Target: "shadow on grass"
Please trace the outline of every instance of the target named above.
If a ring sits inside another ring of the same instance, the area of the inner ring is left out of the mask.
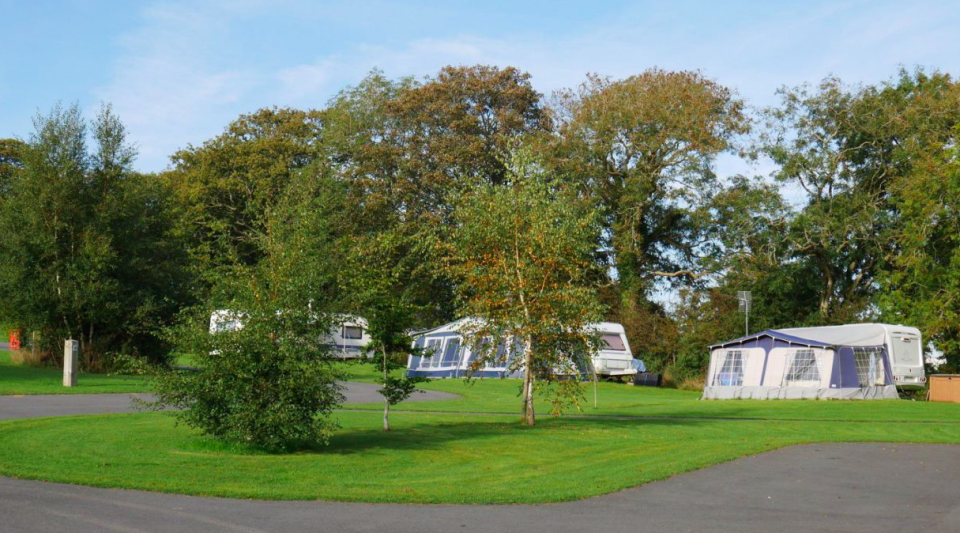
[[[620,431],[628,428],[665,426],[674,427],[697,427],[707,423],[702,421],[685,421],[648,419],[640,420],[600,419],[541,418],[534,427],[522,425],[518,416],[516,421],[475,419],[452,422],[436,422],[435,417],[432,421],[410,426],[403,424],[388,432],[377,429],[363,429],[347,428],[333,437],[328,446],[311,450],[320,453],[346,455],[363,453],[375,450],[405,450],[409,451],[438,450],[451,442],[474,442],[480,449],[489,441],[504,437],[528,436],[534,441],[559,430]]]
[[[543,417],[532,427],[522,425],[518,417],[516,421],[474,419],[451,422],[438,422],[435,417],[419,422],[411,421],[412,415],[386,433],[382,429],[345,427],[332,436],[328,445],[317,443],[300,443],[287,451],[265,449],[237,443],[223,442],[210,437],[199,437],[188,445],[189,449],[197,451],[246,455],[337,455],[346,456],[377,451],[403,451],[416,452],[440,450],[452,442],[472,442],[481,450],[490,441],[506,437],[529,437],[533,443],[547,435],[560,431],[619,431],[641,427],[695,428],[709,423],[704,421],[690,420],[661,420],[655,419],[633,420],[611,419],[578,419]]]

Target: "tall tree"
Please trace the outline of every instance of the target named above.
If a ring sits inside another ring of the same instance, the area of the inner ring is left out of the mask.
[[[956,149],[960,134],[960,84],[945,73],[920,71],[900,73],[899,78],[871,92],[870,96],[884,112],[877,115],[878,130],[887,140],[884,152],[889,163],[891,203],[897,214],[889,260],[878,276],[879,293],[878,304],[887,320],[918,326],[928,341],[932,341],[953,369],[960,368],[960,215],[960,152]]]
[[[655,69],[618,81],[593,75],[577,89],[558,92],[553,109],[558,126],[558,136],[549,142],[550,165],[579,185],[601,210],[607,239],[603,251],[621,289],[622,303],[625,307],[641,306],[657,280],[691,280],[703,276],[697,259],[706,252],[702,232],[706,224],[706,204],[719,186],[711,164],[717,155],[732,148],[735,137],[747,131],[749,126],[742,102],[728,89],[694,72],[672,72]]]
[[[254,264],[260,257],[255,236],[264,229],[266,211],[276,203],[295,172],[317,160],[322,128],[319,112],[280,108],[265,108],[248,115],[243,115],[229,125],[224,133],[197,147],[191,146],[172,155],[173,169],[165,175],[186,205],[197,236],[196,251],[214,264],[229,263],[234,257],[247,264]]]
[[[476,183],[500,183],[506,172],[502,160],[515,140],[527,134],[548,129],[550,124],[541,106],[540,95],[531,87],[528,74],[513,69],[478,65],[469,67],[445,67],[435,76],[418,83],[408,78],[392,83],[376,70],[357,87],[340,93],[326,112],[329,140],[337,139],[340,148],[333,157],[350,171],[346,174],[373,199],[388,203],[407,218],[444,219],[452,210],[451,199]]]
[[[568,401],[578,401],[581,391],[577,380],[562,380],[563,375],[575,371],[595,347],[595,340],[586,325],[599,319],[601,311],[595,284],[593,255],[599,239],[600,227],[596,212],[569,188],[565,188],[545,174],[539,164],[521,149],[510,160],[507,173],[501,183],[481,185],[466,194],[455,214],[456,231],[447,251],[452,276],[460,282],[460,313],[470,318],[464,327],[466,342],[479,354],[474,365],[480,365],[498,356],[499,346],[509,346],[515,355],[510,367],[523,370],[523,423],[535,424],[534,391],[538,384],[557,384],[553,398],[556,412]]]
[[[185,245],[177,226],[177,212],[168,192],[153,176],[138,174],[131,169],[135,151],[126,143],[124,126],[106,105],[91,125],[95,147],[91,152],[86,145],[87,126],[76,105],[66,109],[59,107],[35,119],[35,132],[21,152],[23,169],[13,174],[0,201],[0,305],[3,315],[29,331],[40,331],[46,349],[53,351],[66,337],[81,340],[83,369],[101,370],[110,364],[106,355],[124,351],[160,358],[166,353],[158,331],[191,296]]]
[[[838,79],[826,78],[813,93],[808,87],[781,90],[782,105],[767,112],[771,127],[764,137],[763,151],[779,166],[773,177],[781,183],[797,186],[804,196],[805,204],[785,229],[787,241],[797,256],[809,260],[816,265],[820,275],[819,310],[821,321],[840,322],[853,319],[867,307],[875,287],[875,277],[889,244],[892,214],[889,208],[887,189],[889,168],[886,162],[865,164],[864,154],[882,145],[883,139],[864,135],[868,121],[877,109],[863,98],[863,88],[848,88]]]

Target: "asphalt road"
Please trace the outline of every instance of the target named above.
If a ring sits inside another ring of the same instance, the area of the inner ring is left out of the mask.
[[[83,394],[81,395],[48,395],[0,396],[0,420],[11,419],[88,414],[108,414],[136,411],[131,402],[132,397],[149,401],[154,397],[149,394]],[[379,385],[371,383],[348,382],[344,391],[347,404],[370,403],[378,403],[383,401],[383,397],[377,392]],[[456,397],[455,395],[432,391],[427,391],[413,395],[407,402],[447,399]]]
[[[252,533],[273,532],[513,532],[536,533],[725,531],[746,533],[883,532],[922,531],[926,533],[960,532],[960,447],[939,445],[832,444],[791,447],[736,461],[605,496],[563,504],[486,506],[357,504],[328,502],[272,502],[193,497],[84,487],[0,478],[0,530],[13,532],[232,532]]]

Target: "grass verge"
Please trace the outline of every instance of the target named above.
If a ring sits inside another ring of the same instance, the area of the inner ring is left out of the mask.
[[[146,392],[150,390],[149,383],[143,376],[113,375],[82,373],[78,377],[78,387],[62,387],[62,371],[56,368],[34,367],[12,363],[9,352],[0,350],[0,395],[70,394],[123,393]]]

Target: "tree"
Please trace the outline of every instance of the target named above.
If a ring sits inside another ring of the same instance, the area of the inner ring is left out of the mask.
[[[947,74],[919,70],[912,73],[902,71],[899,78],[871,92],[870,96],[884,112],[876,120],[883,128],[877,128],[887,140],[885,152],[888,163],[890,201],[898,215],[892,234],[892,254],[878,274],[879,295],[877,300],[885,320],[917,326],[945,357],[949,368],[960,368],[960,267],[960,153],[957,149],[957,141],[960,137],[960,85]]]
[[[502,161],[511,144],[526,135],[550,127],[537,93],[530,84],[528,75],[512,68],[476,66],[443,68],[436,76],[418,82],[409,77],[391,81],[378,71],[371,72],[359,85],[340,92],[322,113],[324,125],[323,142],[324,157],[338,180],[345,182],[350,200],[364,208],[357,216],[356,234],[387,230],[408,239],[417,234],[430,241],[448,230],[456,199],[479,183],[502,183],[506,170]],[[442,269],[420,268],[417,275],[409,275],[411,302],[421,308],[421,325],[452,318],[453,284]]]
[[[83,370],[104,370],[111,365],[110,355],[122,352],[162,360],[167,352],[158,331],[172,320],[181,305],[190,301],[189,262],[177,223],[178,213],[167,189],[152,176],[139,174],[131,170],[136,151],[126,143],[124,127],[108,105],[103,107],[91,127],[96,149],[89,151],[86,142],[87,126],[76,105],[66,109],[55,107],[49,115],[35,118],[35,132],[20,150],[22,168],[9,177],[6,193],[0,196],[0,312],[25,330],[40,332],[44,350],[58,354],[63,339],[74,338],[81,342]]]
[[[409,332],[418,322],[418,316],[423,310],[415,301],[415,297],[411,289],[414,285],[409,282],[410,267],[415,253],[408,239],[395,231],[385,231],[353,241],[347,287],[357,310],[367,320],[367,328],[371,341],[366,350],[370,362],[378,370],[379,376],[377,380],[381,385],[380,393],[384,398],[383,431],[390,431],[389,418],[390,407],[408,398],[417,391],[417,384],[426,380],[420,377],[396,376],[396,371],[406,368],[408,356],[419,355],[419,350],[415,348]]]
[[[0,195],[4,194],[7,189],[7,184],[13,176],[13,173],[23,168],[23,152],[26,147],[25,143],[17,139],[0,139]]]
[[[264,214],[262,228],[252,236],[260,260],[253,266],[238,260],[232,265],[220,266],[208,301],[184,314],[182,322],[170,332],[179,352],[193,354],[199,371],[164,370],[155,375],[156,407],[178,408],[176,415],[189,425],[219,439],[240,442],[270,449],[292,449],[326,442],[336,425],[330,418],[331,411],[342,402],[340,376],[326,342],[327,335],[338,322],[336,279],[332,269],[336,258],[324,254],[332,249],[315,245],[336,231],[329,218],[311,216],[311,209],[323,204],[327,197],[308,187],[314,182],[299,183]],[[242,326],[236,330],[211,333],[208,325],[212,310],[228,309]],[[305,193],[311,202],[302,201]]]
[[[674,72],[652,69],[618,82],[592,74],[578,89],[558,92],[553,107],[559,135],[548,142],[549,163],[593,198],[603,217],[606,240],[604,251],[620,286],[625,304],[631,306],[648,293],[655,279],[697,279],[705,274],[697,270],[704,219],[704,207],[719,185],[711,167],[714,156],[731,149],[735,137],[748,131],[749,122],[744,112],[744,104],[728,89],[694,72]]]
[[[820,273],[819,312],[821,320],[834,323],[849,320],[865,309],[875,288],[875,277],[888,249],[893,215],[889,207],[887,188],[889,167],[885,162],[865,164],[864,154],[882,145],[883,139],[866,136],[869,117],[878,111],[863,95],[863,90],[846,88],[837,78],[826,78],[813,94],[805,87],[781,90],[782,105],[768,112],[771,129],[765,136],[763,150],[779,167],[773,175],[777,181],[798,186],[805,196],[806,204],[784,229],[787,241],[796,256],[809,259]]]
[[[537,381],[557,385],[553,401],[556,412],[567,402],[576,402],[582,393],[578,381],[562,379],[585,360],[596,346],[594,337],[586,326],[600,318],[601,310],[592,273],[596,264],[592,257],[599,240],[600,227],[597,212],[577,197],[576,192],[551,179],[527,151],[520,149],[509,161],[503,183],[481,185],[466,194],[455,213],[456,229],[447,251],[452,276],[459,282],[460,313],[471,318],[464,328],[465,340],[479,355],[473,364],[478,365],[502,355],[499,346],[508,347],[517,355],[512,364],[513,368],[523,370],[523,423],[535,424],[534,391]]]
[[[402,213],[405,218],[445,221],[453,209],[451,199],[477,183],[500,183],[507,172],[502,161],[514,141],[530,133],[549,129],[549,122],[541,106],[540,95],[530,86],[529,75],[514,69],[478,65],[467,67],[445,67],[435,76],[418,83],[409,78],[391,82],[374,70],[358,87],[342,91],[325,112],[328,139],[335,151],[332,157],[348,179],[376,205],[383,203]]]
[[[197,147],[191,146],[176,153],[171,157],[173,169],[164,175],[189,209],[188,213],[197,238],[194,249],[199,256],[214,264],[229,264],[235,258],[247,264],[255,264],[259,258],[259,249],[255,241],[264,228],[266,211],[278,201],[294,173],[318,159],[322,129],[319,112],[280,108],[265,108],[248,115],[242,115],[228,126],[225,132]]]

